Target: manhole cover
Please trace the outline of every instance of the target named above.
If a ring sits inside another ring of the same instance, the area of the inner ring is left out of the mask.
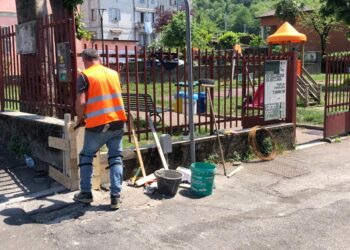
[[[309,171],[307,170],[294,167],[283,164],[278,164],[280,165],[275,165],[269,166],[265,168],[265,171],[275,174],[283,176],[289,178],[291,178],[303,175],[309,173]]]

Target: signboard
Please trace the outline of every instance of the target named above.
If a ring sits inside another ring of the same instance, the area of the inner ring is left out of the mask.
[[[57,62],[58,74],[58,78],[59,82],[69,82],[72,80],[71,63],[70,44],[69,42],[65,42],[61,43],[58,43],[57,48]]]
[[[16,46],[17,54],[31,54],[36,53],[36,28],[35,30],[36,25],[36,21],[32,21],[28,22],[17,25],[16,30]]]
[[[284,119],[286,116],[286,90],[287,60],[270,60],[265,62],[265,70],[264,99],[264,120],[266,121],[280,119]]]

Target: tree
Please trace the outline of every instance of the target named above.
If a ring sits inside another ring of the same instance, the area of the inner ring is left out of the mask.
[[[321,50],[322,55],[325,55],[326,45],[328,41],[330,31],[338,24],[334,15],[330,14],[324,14],[328,11],[326,11],[327,6],[323,3],[317,3],[312,7],[312,11],[303,12],[301,15],[301,23],[304,27],[305,28],[314,29],[320,38]]]
[[[238,4],[242,4],[247,7],[250,7],[251,3],[252,5],[253,0],[236,0],[234,1]]]
[[[181,11],[173,15],[173,16],[170,22],[163,28],[161,37],[161,41],[164,46],[174,48],[178,47],[180,48],[184,48],[186,44],[186,17],[185,12]],[[211,40],[211,35],[208,30],[200,26],[196,23],[194,17],[191,23],[192,45],[198,48],[205,48]]]
[[[305,7],[304,3],[299,1],[300,0],[280,0],[275,6],[275,14],[276,16],[284,21],[288,21],[290,24],[294,25],[303,8]]]
[[[47,14],[46,1],[44,0],[16,0],[16,4],[17,18],[18,24],[20,24],[37,19]]]
[[[167,11],[162,12],[156,20],[155,23],[155,28],[157,33],[160,33],[162,31],[163,27],[165,27],[172,19],[174,12],[169,10],[165,10]]]
[[[257,21],[252,14],[248,8],[241,4],[233,14],[234,18],[234,22],[230,29],[235,32],[255,33],[258,32],[258,27]]]
[[[348,0],[322,0],[322,2],[326,4],[326,8],[322,11],[324,11],[324,13],[329,14],[331,13],[335,15],[337,19],[337,20],[342,21],[349,25],[350,25],[350,1]]]

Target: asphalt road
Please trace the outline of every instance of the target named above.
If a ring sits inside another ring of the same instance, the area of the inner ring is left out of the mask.
[[[244,169],[230,179],[224,177],[220,168],[215,180],[216,188],[213,195],[203,198],[194,197],[183,187],[173,199],[158,195],[148,196],[138,189],[125,186],[123,207],[117,212],[109,211],[109,201],[107,192],[94,192],[96,201],[90,206],[76,204],[71,201],[72,193],[59,194],[37,200],[4,206],[0,206],[0,249],[350,249],[350,138],[338,143],[326,144],[283,154],[271,162],[254,162],[243,165]]]

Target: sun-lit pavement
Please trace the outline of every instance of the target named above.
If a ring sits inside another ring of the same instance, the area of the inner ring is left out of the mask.
[[[125,186],[123,207],[117,212],[108,211],[108,194],[103,192],[95,192],[96,201],[90,206],[76,204],[71,201],[72,193],[58,194],[38,200],[13,204],[4,207],[0,205],[0,240],[2,249],[179,249],[347,249],[350,244],[350,173],[349,138],[339,143],[325,144],[284,154],[269,162],[254,162],[243,165],[244,169],[230,179],[223,176],[220,168],[216,177],[214,194],[204,198],[193,197],[186,188],[181,188],[176,196],[170,199],[159,195],[147,196],[139,189]]]

